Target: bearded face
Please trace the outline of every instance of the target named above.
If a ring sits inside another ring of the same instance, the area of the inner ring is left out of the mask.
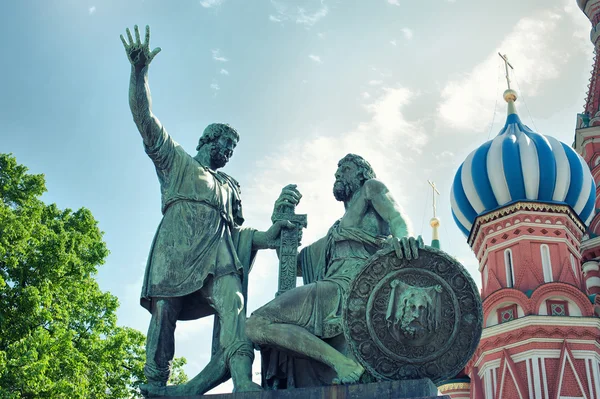
[[[237,139],[231,136],[223,135],[216,140],[209,144],[210,167],[215,170],[224,167],[227,163],[233,154],[233,151],[237,143]]]
[[[350,200],[355,192],[360,188],[360,181],[357,176],[356,178],[344,179],[346,178],[336,179],[333,188],[333,194],[337,201],[341,201],[345,202]]]
[[[229,160],[231,156],[231,151],[228,149],[223,147],[217,142],[211,144],[210,153],[210,162],[213,169],[221,168],[225,166]]]
[[[333,188],[333,193],[336,200],[345,202],[350,200],[355,192],[356,192],[360,189],[362,181],[360,178],[360,172],[354,163],[350,162],[346,162],[341,164],[335,174],[335,182]]]

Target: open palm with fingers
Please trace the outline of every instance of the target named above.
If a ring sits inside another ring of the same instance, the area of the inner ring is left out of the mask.
[[[135,69],[139,71],[148,66],[154,57],[162,50],[158,47],[151,51],[149,46],[150,34],[150,30],[149,26],[146,26],[145,39],[143,43],[141,42],[139,30],[137,25],[134,25],[135,41],[128,27],[126,33],[128,38],[128,42],[121,34],[120,37],[125,48],[126,53],[130,62]]]

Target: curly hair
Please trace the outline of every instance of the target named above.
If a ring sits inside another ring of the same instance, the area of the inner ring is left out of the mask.
[[[364,181],[376,178],[376,174],[371,166],[368,161],[367,161],[362,157],[358,155],[350,153],[348,154],[338,162],[338,167],[347,162],[351,162],[356,165],[360,174],[362,174],[362,179],[361,183],[365,182]]]
[[[234,137],[239,142],[239,134],[234,128],[227,124],[219,123],[212,123],[207,126],[204,130],[202,135],[199,140],[198,145],[196,149],[198,151],[204,145],[218,140],[221,136],[226,135],[230,135]]]

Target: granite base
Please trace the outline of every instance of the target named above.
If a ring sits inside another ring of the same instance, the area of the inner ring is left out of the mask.
[[[202,398],[209,399],[327,399],[332,398],[341,399],[450,399],[450,396],[437,396],[437,387],[428,379],[417,379],[419,380],[388,381],[366,384],[329,386],[308,388],[302,388],[286,390],[271,391],[194,396],[181,397],[178,399],[198,399]],[[164,397],[156,399],[170,399]]]

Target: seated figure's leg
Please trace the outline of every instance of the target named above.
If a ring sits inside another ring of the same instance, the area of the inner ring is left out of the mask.
[[[166,385],[171,369],[171,364],[174,354],[175,347],[174,340],[174,334],[176,323],[181,307],[181,298],[153,298],[152,303],[152,316],[149,327],[147,336],[146,353],[146,363],[144,369],[149,384],[153,385],[162,386]]]
[[[317,336],[306,321],[307,317],[313,312],[314,305],[319,306],[317,295],[323,296],[322,301],[337,297],[339,288],[333,283],[319,282],[320,286],[318,291],[315,284],[305,285],[286,292],[276,298],[258,310],[247,320],[246,327],[248,337],[254,342],[260,345],[270,346],[282,350],[289,351],[319,361],[334,369],[338,376],[337,382],[346,383],[352,383],[357,381],[365,370],[362,366],[336,350]]]

